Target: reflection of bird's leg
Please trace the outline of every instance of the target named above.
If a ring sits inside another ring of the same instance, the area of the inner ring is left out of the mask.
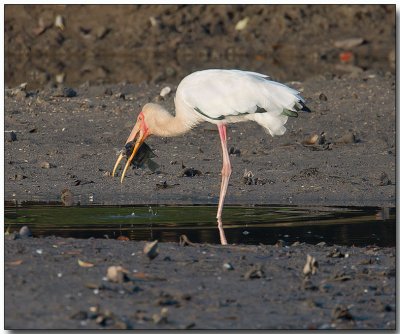
[[[226,193],[231,173],[231,166],[227,147],[226,124],[219,124],[218,127],[220,137],[223,154],[223,165],[221,173],[222,175],[221,187],[217,214],[218,226],[220,232],[221,244],[227,244],[225,236],[222,225],[222,221],[221,219],[223,206]]]

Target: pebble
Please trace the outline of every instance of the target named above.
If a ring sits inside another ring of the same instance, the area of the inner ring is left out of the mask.
[[[319,95],[319,100],[323,101],[327,101],[328,99],[326,95],[322,93]]]
[[[337,319],[349,320],[353,320],[354,317],[353,316],[350,312],[348,308],[344,306],[336,306],[334,310],[332,312],[332,318],[336,320]]]
[[[339,143],[347,144],[352,143],[356,143],[357,141],[354,133],[348,133],[339,138],[336,142]]]
[[[61,193],[61,201],[64,206],[72,206],[74,202],[73,193],[68,189],[63,189]]]
[[[111,30],[111,29],[104,26],[101,26],[96,29],[96,35],[97,39],[101,40],[108,35],[108,34]]]
[[[56,166],[46,161],[44,161],[40,163],[40,167],[44,169],[48,169],[53,168]]]
[[[307,258],[306,263],[303,269],[303,274],[307,276],[309,276],[311,273],[312,275],[316,273],[318,267],[318,263],[315,258],[307,254]]]
[[[171,92],[171,88],[168,86],[164,87],[160,92],[160,96],[164,98]]]
[[[379,177],[380,181],[379,185],[381,186],[385,186],[393,184],[392,183],[388,176],[385,172],[382,172],[380,178]]]
[[[319,136],[316,134],[312,134],[312,135],[303,141],[302,143],[306,145],[313,145],[318,142]]]
[[[27,176],[20,174],[15,174],[14,176],[14,180],[20,181],[27,178]]]
[[[25,225],[21,227],[19,231],[19,237],[21,238],[25,238],[32,237],[32,234],[28,226]]]
[[[246,170],[248,169],[245,169],[242,180],[244,184],[249,185],[256,185],[258,180],[258,178],[255,178],[253,172],[249,171]]]
[[[234,147],[230,147],[229,151],[229,155],[233,155],[240,156],[241,154],[241,153],[240,149],[235,149]]]
[[[192,177],[202,175],[202,172],[191,167],[189,168],[185,168],[181,175],[181,176],[188,177]]]
[[[329,257],[336,258],[342,258],[346,256],[337,248],[334,248],[327,256]]]
[[[64,30],[65,26],[64,20],[63,16],[59,15],[58,14],[55,18],[54,25],[56,27],[60,29],[60,30]]]
[[[152,317],[153,320],[155,324],[167,323],[168,321],[168,312],[169,314],[168,308],[164,307],[163,307],[160,312],[160,314],[154,314]]]
[[[246,279],[250,279],[261,278],[265,277],[265,275],[261,265],[256,265],[254,266],[244,274],[244,278]]]
[[[108,281],[116,283],[122,283],[129,280],[127,273],[129,273],[127,270],[120,266],[109,266],[107,270],[107,274],[106,276],[108,280]]]
[[[364,39],[362,38],[348,38],[346,39],[338,40],[334,42],[334,46],[338,48],[346,49],[350,49],[356,46],[361,45],[364,41]]]
[[[240,31],[245,29],[250,19],[248,18],[250,17],[245,17],[245,18],[237,22],[237,24],[235,26],[235,30]]]
[[[146,256],[151,260],[158,256],[158,240],[156,240],[152,242],[147,242],[144,247],[143,251]]]
[[[13,131],[9,132],[9,133],[7,141],[9,142],[13,142],[17,140],[17,136],[15,132]]]
[[[228,262],[224,262],[223,265],[223,269],[228,271],[230,270],[234,270],[234,268],[232,264]]]
[[[62,88],[58,88],[53,94],[53,97],[73,97],[77,96],[77,95],[76,91],[71,88],[63,87]]]

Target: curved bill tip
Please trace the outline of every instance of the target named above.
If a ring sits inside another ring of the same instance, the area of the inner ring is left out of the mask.
[[[123,155],[121,152],[120,155],[118,157],[113,170],[112,172],[112,176],[114,177],[117,169],[123,157]]]

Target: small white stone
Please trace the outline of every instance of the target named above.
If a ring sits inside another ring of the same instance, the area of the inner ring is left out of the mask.
[[[171,88],[168,86],[167,86],[163,88],[160,93],[160,96],[163,97],[167,96],[171,91]]]

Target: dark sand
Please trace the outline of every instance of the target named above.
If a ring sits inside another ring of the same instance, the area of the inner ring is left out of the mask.
[[[302,245],[283,247],[271,246],[222,246],[212,245],[180,246],[175,243],[163,243],[159,245],[159,255],[151,261],[143,253],[144,242],[127,242],[115,240],[93,239],[86,240],[54,238],[24,239],[5,241],[5,325],[7,329],[39,328],[46,329],[114,328],[229,329],[353,329],[395,329],[395,248],[368,247],[364,248]],[[129,271],[127,282],[116,283],[104,280],[108,266],[119,265]],[[307,253],[316,258],[319,266],[316,273],[308,278],[302,275]],[[93,264],[93,267],[80,267],[78,260]],[[166,319],[159,319],[164,311]],[[224,269],[224,262],[227,269],[230,265],[234,270]]]

